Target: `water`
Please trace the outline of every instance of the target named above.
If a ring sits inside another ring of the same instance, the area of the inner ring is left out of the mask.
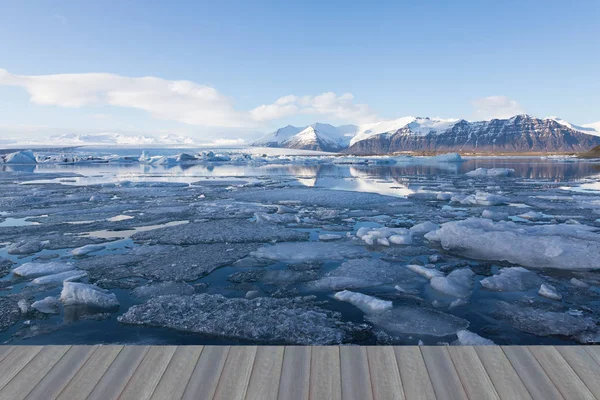
[[[354,236],[360,227],[410,228],[414,224],[430,220],[438,224],[480,215],[484,209],[506,214],[505,219],[524,225],[575,223],[600,228],[599,164],[556,158],[471,158],[459,163],[438,163],[412,159],[389,165],[337,165],[313,162],[309,157],[302,163],[256,165],[223,163],[168,167],[128,164],[2,166],[0,197],[0,256],[15,262],[12,268],[34,259],[70,262],[78,269],[91,260],[111,260],[139,249],[152,249],[145,258],[163,257],[153,251],[164,245],[158,237],[144,243],[130,239],[137,232],[158,232],[165,227],[181,228],[186,225],[233,218],[255,221],[255,211],[282,218],[275,226],[309,233],[309,241],[317,243],[319,234],[334,233],[343,237],[338,242],[364,251],[363,259],[385,260],[395,272],[408,264],[431,265],[446,272],[469,266],[476,274],[465,306],[450,307],[456,298],[434,290],[426,279],[410,272],[404,285],[411,288],[410,295],[397,292],[392,281],[351,290],[391,301],[395,307],[407,306],[427,310],[433,309],[469,321],[468,329],[499,344],[571,344],[581,342],[581,335],[555,334],[540,336],[494,309],[500,300],[515,307],[562,314],[579,309],[591,321],[600,321],[600,273],[543,269],[531,269],[546,282],[554,285],[564,298],[558,302],[538,296],[539,285],[519,292],[494,292],[481,287],[480,280],[511,264],[503,261],[483,261],[466,258],[414,234],[411,245],[369,246]],[[158,282],[161,278],[145,276],[115,277],[89,270],[88,283],[102,282],[120,301],[120,309],[102,314],[87,306],[63,307],[58,315],[45,316],[30,312],[0,331],[0,342],[29,344],[98,343],[218,344],[255,343],[248,339],[186,332],[160,327],[125,325],[116,320],[131,307],[146,302],[131,295],[134,287]],[[259,266],[223,265],[204,276],[187,282],[198,293],[221,294],[229,298],[245,298],[247,291],[258,291],[259,296],[289,298],[314,295],[323,309],[341,313],[340,321],[365,325],[365,314],[353,305],[333,299],[334,290],[316,290],[310,283],[341,266],[347,259],[327,259],[319,265],[272,260]],[[415,344],[419,339],[429,344],[454,341],[456,336],[396,335],[367,323],[367,332],[348,336],[348,342],[366,344]],[[0,280],[0,294],[16,301],[24,299],[29,303],[50,296],[60,296],[61,286],[36,289],[9,273]],[[511,200],[504,204],[492,206],[450,203],[437,198],[438,193],[470,194],[480,191],[499,194]],[[4,245],[23,240],[45,243],[42,250],[33,254],[10,254]],[[469,178],[464,174],[477,168],[512,168],[515,173],[509,177]],[[107,248],[80,258],[71,255],[71,250],[82,245],[102,242]],[[371,193],[389,196],[383,203],[364,197],[365,204],[334,193]],[[334,189],[328,200],[296,198],[302,189],[317,192],[321,189]],[[273,214],[278,203],[292,207],[297,214]],[[531,210],[551,217],[537,221],[520,216]],[[298,273],[288,281],[273,281],[279,271]],[[578,289],[568,282],[573,278],[587,282],[591,288]],[[240,271],[257,275],[251,279],[233,282]],[[189,244],[169,244],[168,252],[184,251]],[[140,261],[132,261],[119,268],[126,272]],[[203,266],[203,258],[192,261]],[[280,197],[269,200],[270,192]]]

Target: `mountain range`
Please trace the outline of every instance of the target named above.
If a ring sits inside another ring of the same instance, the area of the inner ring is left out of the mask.
[[[463,119],[448,119],[421,117],[404,117],[399,119],[360,125],[345,125],[336,127],[328,124],[318,123],[303,127],[287,126],[269,134],[254,142],[252,146],[275,147],[338,152],[358,155],[389,154],[406,151],[429,152],[447,151],[488,153],[495,152],[585,152],[600,144],[600,123],[578,126],[555,117],[541,119],[528,115],[517,115],[511,118],[486,121],[467,121]]]

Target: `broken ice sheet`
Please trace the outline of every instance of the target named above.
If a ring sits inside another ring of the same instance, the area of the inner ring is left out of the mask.
[[[294,263],[314,262],[326,260],[341,260],[345,258],[354,258],[364,256],[368,253],[362,248],[348,243],[332,242],[334,243],[320,242],[286,242],[282,243],[277,243],[273,245],[266,245],[251,253],[252,257]]]
[[[461,318],[432,309],[407,306],[400,306],[392,309],[373,314],[366,315],[366,319],[392,336],[403,336],[416,335],[442,337],[456,334],[457,332],[465,329],[469,326],[469,322]]]
[[[164,327],[229,339],[238,339],[262,343],[308,345],[325,345],[340,344],[349,340],[354,324],[347,322],[342,322],[340,314],[326,310],[315,303],[312,298],[256,298],[251,300],[243,298],[227,298],[221,295],[198,294],[190,296],[162,296],[150,299],[146,303],[132,307],[118,319],[120,323]]]

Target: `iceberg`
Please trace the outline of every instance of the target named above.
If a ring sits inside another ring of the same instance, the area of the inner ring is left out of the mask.
[[[116,295],[98,287],[88,284],[69,282],[64,282],[60,297],[60,299],[64,305],[84,305],[109,309],[120,306],[116,296]]]
[[[488,219],[470,218],[462,221],[447,222],[436,231],[432,231],[425,236],[429,241],[439,242],[444,249],[474,259],[497,261],[507,261],[511,263],[532,268],[547,268],[571,270],[590,270],[600,268],[600,250],[600,235],[594,232],[596,228],[583,225],[564,224],[548,225],[534,225],[530,226],[518,225],[513,222],[494,222]]]
[[[335,293],[334,297],[338,300],[348,302],[353,305],[357,307],[367,314],[386,310],[391,309],[393,305],[392,301],[383,300],[370,296],[360,293],[359,293],[346,290]]]
[[[4,163],[9,164],[21,164],[25,165],[34,164],[38,164],[34,153],[30,150],[27,151],[21,151],[8,154],[4,157]]]

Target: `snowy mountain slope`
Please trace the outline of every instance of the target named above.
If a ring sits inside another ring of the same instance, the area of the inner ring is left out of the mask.
[[[350,141],[357,131],[358,127],[354,125],[345,125],[337,127],[328,124],[316,123],[305,127],[296,127],[289,125],[265,136],[259,139],[252,144],[253,146],[276,147],[323,151],[339,151],[348,147]]]
[[[562,125],[575,130],[588,134],[596,136],[600,136],[600,122],[589,124],[582,125],[580,126],[572,124],[558,117],[549,117],[548,119],[553,120]]]

